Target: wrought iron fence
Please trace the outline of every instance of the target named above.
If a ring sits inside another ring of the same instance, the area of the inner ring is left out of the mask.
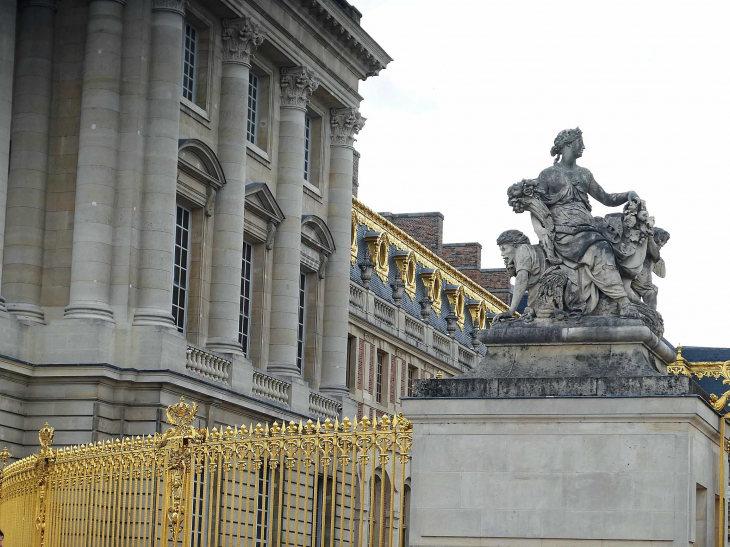
[[[383,417],[374,425],[365,416],[360,423],[330,421],[265,425],[199,431],[191,425],[198,407],[181,401],[167,408],[169,430],[159,434],[53,450],[54,429],[47,424],[39,433],[42,451],[4,467],[10,455],[5,452],[0,479],[0,521],[7,541],[15,547],[166,547],[180,544],[186,547],[275,546],[327,547],[404,546],[405,477],[412,444],[412,425],[404,416]]]

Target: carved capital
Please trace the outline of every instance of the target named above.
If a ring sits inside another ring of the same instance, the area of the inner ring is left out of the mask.
[[[153,0],[152,5],[152,11],[168,11],[180,14],[181,16],[185,16],[185,10],[187,6],[187,0]]]
[[[19,10],[22,10],[28,7],[39,7],[51,9],[55,12],[57,11],[56,4],[56,0],[21,0],[18,7]]]
[[[266,30],[262,29],[258,23],[249,17],[244,16],[236,19],[223,19],[222,24],[223,28],[222,35],[222,42],[223,46],[222,59],[222,63],[232,63],[241,64],[250,67],[250,63],[253,52],[263,41],[267,34]]]
[[[312,69],[304,66],[297,67],[285,67],[281,68],[281,107],[305,109],[312,94],[319,86],[319,81]]]
[[[355,136],[364,126],[366,119],[361,116],[357,108],[343,108],[339,109],[333,108],[330,111],[331,137],[331,146],[343,146],[352,147],[355,141]]]

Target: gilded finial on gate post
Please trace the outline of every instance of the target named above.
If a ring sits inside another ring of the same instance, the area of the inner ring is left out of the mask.
[[[3,470],[9,460],[12,456],[10,452],[7,447],[4,447],[2,451],[0,451],[0,462],[2,465]]]
[[[443,374],[440,370],[436,372],[436,379],[441,379],[443,378]]]

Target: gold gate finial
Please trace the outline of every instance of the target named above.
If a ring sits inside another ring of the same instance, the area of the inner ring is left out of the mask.
[[[2,468],[4,468],[9,460],[12,456],[7,447],[4,447],[2,451],[0,451],[0,463],[2,463]]]

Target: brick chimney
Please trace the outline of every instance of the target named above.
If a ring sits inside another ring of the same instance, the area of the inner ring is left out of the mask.
[[[443,243],[443,226],[444,216],[439,212],[410,213],[396,214],[388,212],[382,212],[382,216],[400,228],[412,237],[441,257]]]
[[[457,268],[472,268],[477,269],[481,268],[481,257],[482,245],[477,242],[471,242],[467,243],[453,243],[443,244],[442,249],[442,258],[448,262],[453,266]]]

